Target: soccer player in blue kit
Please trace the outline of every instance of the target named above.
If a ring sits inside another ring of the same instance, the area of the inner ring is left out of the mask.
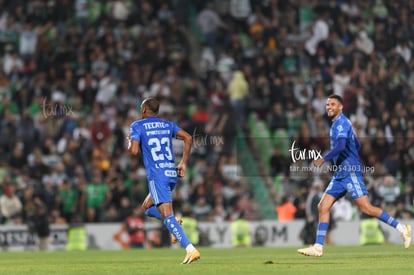
[[[136,155],[141,151],[147,176],[149,193],[141,206],[145,209],[145,214],[163,221],[172,236],[172,243],[177,241],[186,249],[187,255],[181,264],[189,264],[199,259],[200,255],[199,251],[191,244],[184,232],[180,224],[180,220],[174,217],[172,203],[172,193],[177,181],[177,177],[183,177],[185,174],[187,161],[191,150],[192,138],[188,133],[180,128],[173,121],[167,121],[157,117],[159,109],[159,102],[154,98],[146,98],[141,105],[141,120],[134,121],[130,126],[128,150],[132,155]],[[172,143],[172,138],[176,138],[184,141],[183,157],[176,167]]]
[[[326,161],[332,161],[336,168],[337,168],[318,205],[319,221],[316,236],[316,240],[314,245],[306,248],[298,249],[298,253],[308,256],[322,257],[323,253],[323,246],[329,223],[329,213],[332,206],[336,201],[348,192],[356,203],[362,213],[377,218],[383,222],[397,229],[401,234],[405,248],[409,248],[411,241],[411,226],[406,224],[401,224],[382,209],[372,205],[369,200],[367,194],[368,194],[363,181],[363,167],[358,155],[358,151],[361,146],[355,134],[350,121],[342,112],[343,106],[343,98],[337,95],[332,95],[327,98],[326,111],[328,116],[332,121],[330,132],[330,136],[331,150],[322,158],[313,160],[313,165],[319,167]]]

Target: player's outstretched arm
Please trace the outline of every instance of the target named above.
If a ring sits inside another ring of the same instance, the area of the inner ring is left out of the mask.
[[[176,138],[184,141],[184,147],[183,154],[182,158],[180,162],[177,166],[177,172],[179,177],[183,177],[185,174],[186,169],[186,165],[188,160],[191,149],[192,142],[192,138],[190,134],[189,134],[185,131],[181,129],[177,132],[176,137]]]

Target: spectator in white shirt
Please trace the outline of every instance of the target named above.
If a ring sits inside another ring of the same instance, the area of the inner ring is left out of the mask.
[[[30,23],[26,23],[25,28],[20,34],[19,43],[19,52],[21,56],[25,57],[29,57],[35,54],[37,45],[38,35],[37,33],[34,29],[33,31],[33,27]]]
[[[104,71],[99,71],[98,75],[99,79],[98,86],[98,91],[96,97],[96,101],[101,104],[103,105],[107,105],[111,100],[113,100],[117,90],[117,86],[116,84],[113,80],[111,76],[107,75],[105,75]]]
[[[120,21],[126,21],[128,17],[129,13],[129,12],[126,1],[124,0],[113,1],[112,7],[112,15],[115,20]]]
[[[351,77],[347,70],[343,65],[342,67],[338,68],[338,71],[334,74],[333,85],[333,90],[334,94],[336,94],[342,97],[344,96],[344,93],[350,83],[351,79]]]
[[[370,39],[365,31],[360,31],[355,41],[355,45],[357,49],[358,49],[362,52],[367,55],[370,55],[374,50],[374,44],[372,40]]]
[[[87,122],[86,118],[81,118],[79,121],[79,125],[74,129],[73,134],[73,139],[76,141],[82,138],[89,140],[91,139],[91,132]]]
[[[3,69],[6,74],[9,75],[12,71],[17,70],[18,72],[22,72],[24,67],[24,65],[23,61],[20,57],[15,51],[11,51],[8,55],[7,53],[4,59]]]
[[[4,187],[3,192],[3,193],[0,197],[0,211],[3,218],[3,223],[13,223],[18,222],[21,218],[22,204],[19,198],[15,195],[14,188],[13,186],[9,185]]]
[[[397,44],[395,51],[408,65],[410,63],[412,55],[411,49],[409,48],[408,43],[406,40],[404,40]]]
[[[205,37],[206,42],[214,51],[216,47],[217,36],[217,33],[220,27],[223,28],[227,28],[227,26],[221,19],[218,14],[214,10],[210,8],[211,4],[208,4],[206,8],[199,13],[197,17],[197,23],[200,28],[200,30],[203,34]]]
[[[325,40],[328,38],[329,34],[329,27],[327,21],[329,14],[327,11],[323,11],[320,16],[318,20],[314,23],[312,30],[312,34],[310,38],[309,39],[305,41],[305,48],[308,53],[312,56],[315,56],[316,53],[320,42]]]

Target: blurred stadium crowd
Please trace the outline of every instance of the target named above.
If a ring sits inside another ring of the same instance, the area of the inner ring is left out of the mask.
[[[242,215],[251,220],[263,218],[259,213],[260,203],[252,199],[253,187],[243,175],[237,156],[236,142],[239,131],[254,137],[253,126],[262,123],[272,138],[295,140],[298,148],[315,148],[328,151],[329,122],[324,115],[326,97],[333,92],[344,97],[344,111],[352,120],[363,145],[361,159],[366,167],[373,167],[372,173],[366,173],[366,183],[376,204],[383,204],[398,218],[411,218],[413,214],[414,128],[414,75],[412,53],[414,37],[414,1],[344,1],[210,0],[133,1],[129,0],[12,0],[0,0],[0,180],[2,187],[0,204],[3,223],[27,223],[39,203],[47,206],[50,223],[123,221],[146,196],[145,171],[140,160],[126,154],[126,138],[131,122],[139,118],[139,104],[144,97],[153,96],[159,98],[161,116],[175,121],[195,138],[188,175],[177,185],[174,204],[176,211],[190,207],[197,220],[221,221]],[[327,174],[292,171],[289,151],[281,142],[269,148],[269,157],[257,156],[274,185],[268,187],[279,216],[294,218],[314,218],[315,202],[329,179]],[[336,209],[336,219],[352,219],[352,203],[343,200]],[[182,149],[177,142],[175,152],[179,157]]]

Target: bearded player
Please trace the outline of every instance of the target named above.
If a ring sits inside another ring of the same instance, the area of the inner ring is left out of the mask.
[[[330,210],[335,201],[342,197],[348,192],[363,214],[378,218],[381,221],[397,229],[401,234],[405,248],[409,248],[411,241],[411,226],[406,224],[404,225],[400,223],[386,212],[380,208],[373,206],[370,202],[367,195],[368,194],[363,181],[363,167],[358,155],[358,151],[361,146],[355,134],[350,120],[342,113],[343,107],[343,98],[337,95],[332,95],[327,98],[326,111],[328,116],[332,122],[330,134],[331,151],[327,153],[324,157],[313,161],[313,165],[320,167],[324,162],[332,160],[336,168],[337,168],[318,205],[319,221],[317,229],[316,240],[315,244],[307,248],[298,249],[298,253],[308,256],[322,257],[323,253],[323,246],[329,223]]]

